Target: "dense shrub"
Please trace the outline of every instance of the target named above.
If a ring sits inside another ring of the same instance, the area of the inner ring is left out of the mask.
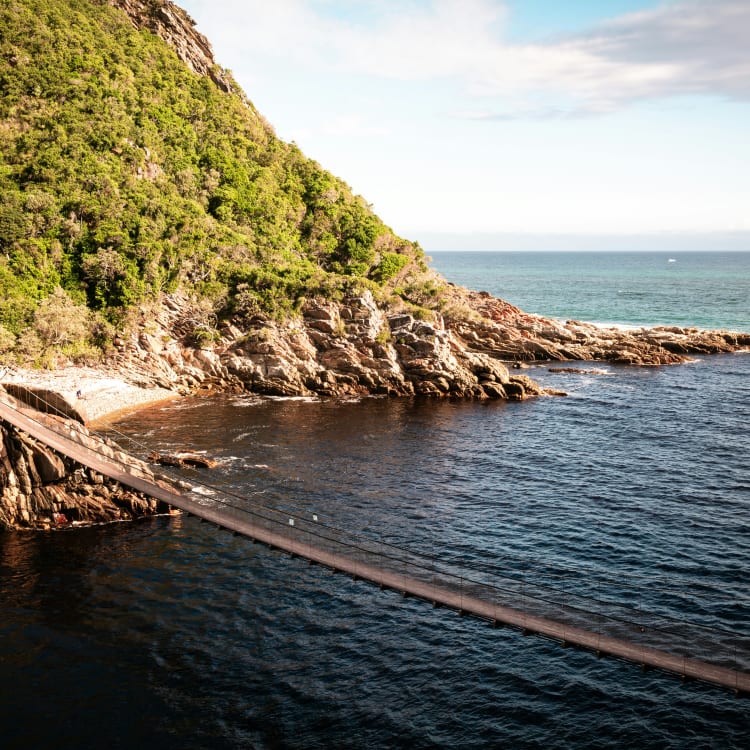
[[[8,0],[0,9],[0,325],[31,353],[39,348],[33,337],[19,338],[33,325],[41,301],[63,289],[74,303],[84,302],[111,321],[121,320],[123,311],[162,292],[183,287],[213,300],[227,312],[254,305],[274,314],[289,314],[306,294],[333,294],[353,278],[364,284],[384,285],[421,253],[421,249],[395,237],[349,187],[303,155],[295,145],[281,142],[244,96],[223,92],[211,79],[193,73],[164,41],[146,31],[136,31],[123,12],[95,0]]]

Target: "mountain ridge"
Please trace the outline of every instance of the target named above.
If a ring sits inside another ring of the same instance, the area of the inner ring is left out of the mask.
[[[678,329],[632,334],[531,316],[500,300],[451,285],[428,267],[420,245],[397,237],[345,183],[278,137],[228,72],[215,63],[211,46],[186,13],[169,0],[13,0],[0,10],[0,190],[0,364],[51,367],[70,362],[120,370],[133,380],[184,390],[206,386],[287,395],[417,394],[517,399],[542,392],[530,379],[509,372],[530,360],[598,359],[637,364],[664,364],[682,361],[696,353],[733,350],[750,342],[741,335]]]
[[[145,28],[161,38],[174,49],[180,59],[184,62],[197,74],[210,77],[218,87],[228,93],[233,92],[244,96],[243,92],[230,82],[227,75],[216,63],[212,45],[206,36],[197,31],[195,22],[184,9],[169,0],[107,0],[109,4],[124,11],[136,29],[140,30]]]

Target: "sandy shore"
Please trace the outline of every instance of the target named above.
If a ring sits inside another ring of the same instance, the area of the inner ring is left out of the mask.
[[[145,388],[130,383],[119,377],[109,375],[93,368],[77,367],[68,367],[53,371],[32,370],[21,368],[0,368],[0,385],[9,386],[9,390],[16,386],[23,386],[38,394],[41,399],[46,399],[48,393],[57,395],[61,407],[87,424],[99,420],[110,418],[117,413],[180,396],[177,392],[162,388]]]

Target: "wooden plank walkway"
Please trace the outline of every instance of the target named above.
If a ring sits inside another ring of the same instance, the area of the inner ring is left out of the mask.
[[[0,398],[0,417],[66,456],[129,487],[250,539],[329,568],[395,591],[486,620],[493,624],[518,628],[525,634],[537,634],[602,655],[614,656],[648,668],[657,668],[686,678],[699,680],[734,690],[738,694],[750,694],[750,673],[646,645],[597,631],[597,615],[591,614],[590,628],[571,625],[554,618],[532,613],[493,601],[493,596],[483,596],[481,587],[467,579],[437,575],[426,581],[406,564],[403,570],[394,570],[345,553],[347,545],[341,544],[341,551],[331,550],[329,540],[320,540],[313,532],[300,530],[289,517],[287,528],[279,520],[270,522],[278,528],[269,528],[266,519],[249,514],[233,515],[224,508],[202,504],[162,484],[158,484],[87,448],[43,424]]]

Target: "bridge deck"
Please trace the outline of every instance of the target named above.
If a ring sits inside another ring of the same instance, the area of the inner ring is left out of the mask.
[[[280,513],[274,518],[261,514],[203,504],[161,484],[156,483],[66,437],[0,399],[0,417],[68,457],[131,488],[234,532],[339,572],[442,606],[482,618],[496,625],[506,625],[554,639],[565,645],[574,645],[602,655],[611,655],[640,665],[644,668],[652,667],[735,690],[738,694],[750,693],[750,672],[730,666],[692,657],[694,652],[682,645],[675,650],[670,633],[655,631],[630,638],[614,636],[608,618],[520,596],[509,607],[497,589],[455,574],[388,556],[320,534],[309,520],[292,518]],[[743,643],[739,654],[750,660],[750,644]],[[642,642],[648,634],[657,646]],[[709,652],[704,656],[708,659],[715,655]]]

